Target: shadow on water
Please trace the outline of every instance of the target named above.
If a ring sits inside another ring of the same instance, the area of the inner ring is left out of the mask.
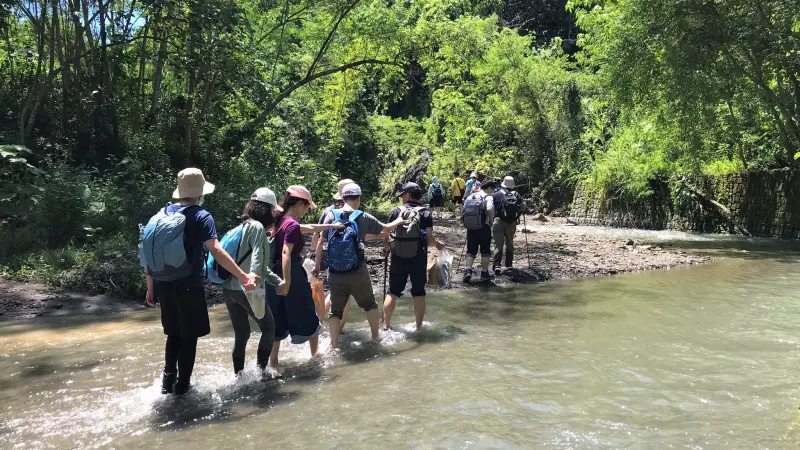
[[[402,353],[414,350],[425,344],[438,344],[455,341],[461,336],[467,334],[466,330],[452,325],[440,328],[424,327],[420,331],[395,328],[391,332],[400,334],[404,340],[415,343],[405,348],[390,347],[378,342],[363,340],[363,336],[356,333],[345,333],[340,339],[339,356],[348,363],[360,364],[383,358],[392,357]]]
[[[163,431],[173,431],[200,425],[207,425],[244,419],[251,414],[244,412],[237,412],[233,406],[249,406],[262,410],[268,410],[277,405],[295,402],[301,395],[299,390],[287,391],[282,387],[283,383],[275,381],[265,383],[257,380],[253,380],[243,384],[239,383],[215,392],[199,391],[192,392],[183,397],[165,396],[154,404],[152,413],[149,419],[149,424],[153,429]]]
[[[506,325],[533,320],[545,320],[571,314],[568,310],[575,309],[576,320],[586,318],[585,306],[589,303],[591,295],[580,288],[564,289],[563,284],[555,282],[537,284],[525,289],[509,285],[496,285],[492,283],[488,283],[466,292],[461,301],[454,303],[456,311],[448,311],[448,314],[458,313],[473,317],[479,317],[483,320],[498,325]],[[559,308],[559,312],[554,312],[552,308]]]

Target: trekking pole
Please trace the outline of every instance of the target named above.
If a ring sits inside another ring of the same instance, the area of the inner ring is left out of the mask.
[[[383,294],[385,298],[387,291],[387,283],[388,263],[388,252],[384,257],[384,271],[383,284],[384,290]]]
[[[460,266],[460,263],[463,258],[466,247],[467,239],[465,235],[465,237],[464,244],[462,250],[461,256],[460,256],[455,270],[453,273],[453,274],[457,273]]]
[[[528,232],[527,226],[525,218],[525,214],[523,214],[523,227],[524,225],[523,233],[525,236],[525,246],[526,256],[528,263],[528,267],[530,271],[531,265],[528,247],[528,240],[527,236]]]

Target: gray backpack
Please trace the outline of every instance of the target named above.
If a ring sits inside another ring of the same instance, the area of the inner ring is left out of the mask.
[[[420,247],[420,243],[424,236],[420,221],[421,219],[421,212],[426,208],[422,207],[409,208],[404,206],[400,208],[400,212],[398,216],[406,220],[411,221],[406,225],[400,225],[390,234],[390,245],[394,254],[399,257],[406,258],[412,258],[417,256]]]
[[[463,207],[463,223],[466,229],[471,230],[475,230],[483,228],[486,224],[486,219],[487,215],[485,198],[479,193],[474,193],[467,197]]]

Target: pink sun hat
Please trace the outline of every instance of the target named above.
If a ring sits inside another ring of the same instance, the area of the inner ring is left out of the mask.
[[[298,185],[294,185],[287,188],[287,192],[292,196],[298,198],[304,199],[308,201],[312,209],[316,209],[317,207],[312,198],[310,191],[306,187]]]

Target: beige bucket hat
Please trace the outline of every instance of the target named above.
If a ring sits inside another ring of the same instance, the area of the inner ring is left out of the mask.
[[[195,198],[207,195],[213,193],[216,187],[213,184],[206,182],[202,170],[195,168],[186,168],[179,172],[177,178],[177,187],[173,193],[173,198],[177,199],[186,198]]]
[[[342,179],[342,180],[338,182],[338,187],[337,185],[338,192],[333,196],[334,200],[342,200],[342,192],[345,186],[356,183],[353,180],[349,179]]]

